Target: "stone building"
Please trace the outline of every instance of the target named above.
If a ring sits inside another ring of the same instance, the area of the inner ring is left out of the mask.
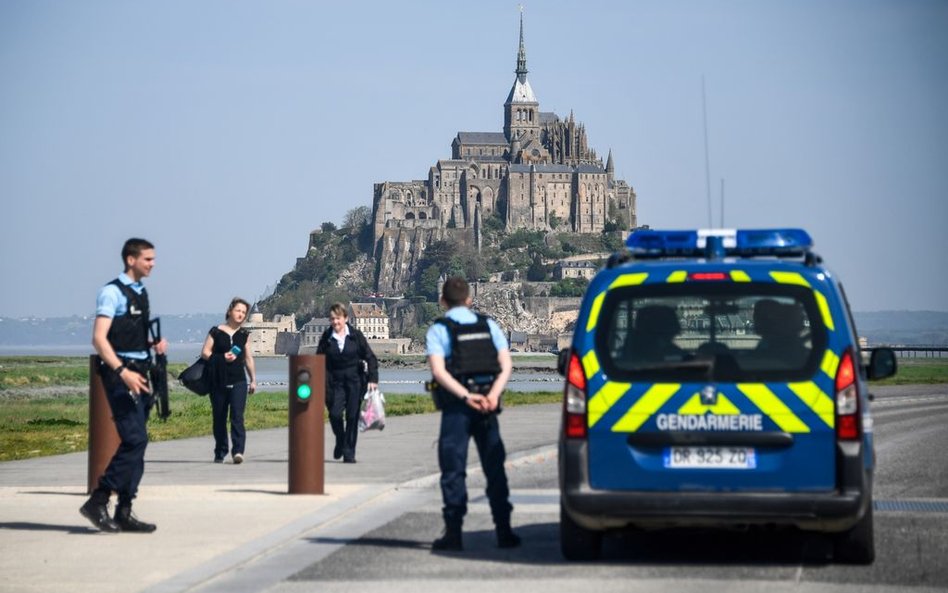
[[[254,356],[266,356],[295,354],[299,346],[299,342],[296,328],[295,315],[275,315],[271,321],[265,321],[261,313],[253,312],[244,326],[250,333],[247,344],[250,351]]]
[[[599,233],[610,223],[623,230],[636,227],[636,195],[628,182],[617,178],[611,149],[605,164],[588,143],[585,127],[576,121],[572,113],[564,119],[551,112],[544,112],[529,82],[521,14],[520,37],[515,80],[506,99],[502,132],[458,132],[452,143],[452,158],[437,161],[429,170],[426,180],[390,181],[375,184],[372,219],[375,254],[379,262],[377,290],[399,292],[404,286],[409,272],[420,257],[427,243],[448,237],[479,247],[481,226],[488,217],[496,217],[506,230],[528,229]]]
[[[389,340],[389,320],[387,315],[383,309],[377,303],[356,303],[354,302],[349,304],[348,311],[349,321],[353,326],[364,334],[367,339],[372,340]]]
[[[314,317],[304,325],[300,332],[300,353],[314,353],[323,332],[330,327],[330,320],[326,317],[318,318]]]
[[[553,274],[554,279],[558,280],[574,278],[579,278],[589,280],[593,278],[600,268],[593,262],[588,260],[580,261],[567,261],[563,260],[556,263],[554,267]]]
[[[610,255],[609,253],[596,253],[569,257],[559,260],[554,264],[553,273],[554,280],[560,280],[572,278],[579,278],[591,280],[601,268]]]

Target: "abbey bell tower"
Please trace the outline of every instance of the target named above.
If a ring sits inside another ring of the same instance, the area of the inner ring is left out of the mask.
[[[521,12],[520,23],[520,38],[515,81],[504,105],[504,133],[508,142],[513,142],[518,139],[522,145],[531,139],[539,139],[540,129],[539,104],[527,79],[527,73],[525,49],[523,31],[523,16]]]

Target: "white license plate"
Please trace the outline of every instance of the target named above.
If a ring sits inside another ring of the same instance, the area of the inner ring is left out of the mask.
[[[669,468],[749,469],[756,469],[756,454],[754,448],[742,447],[691,447],[669,447],[664,450],[664,467]]]

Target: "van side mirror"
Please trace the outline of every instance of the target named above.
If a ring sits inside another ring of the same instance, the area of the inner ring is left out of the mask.
[[[560,375],[566,377],[566,369],[569,357],[569,348],[564,348],[559,351],[557,361],[557,370]]]
[[[872,350],[869,363],[867,367],[867,375],[870,380],[874,380],[883,379],[895,375],[897,370],[897,363],[894,351],[888,348],[877,348]]]

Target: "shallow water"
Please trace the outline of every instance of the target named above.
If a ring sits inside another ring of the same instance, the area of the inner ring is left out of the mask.
[[[379,372],[380,378],[380,390],[384,393],[425,394],[424,384],[431,376],[427,369],[418,369],[388,368],[382,367]],[[556,391],[562,390],[563,378],[554,371],[547,371],[514,372],[508,384],[508,390],[527,392]],[[258,390],[275,391],[287,388],[289,361],[285,358],[256,358]]]
[[[383,393],[424,394],[424,382],[430,379],[430,372],[425,368],[387,368],[383,366],[380,370],[380,388]],[[558,391],[562,389],[563,378],[552,369],[547,370],[540,368],[528,371],[517,371],[515,354],[515,369],[508,386],[508,390],[527,392]],[[289,369],[289,361],[288,357],[255,357],[258,389],[262,391],[279,391],[287,388]],[[10,347],[0,346],[0,356],[90,356],[93,352],[91,346],[60,346]],[[168,353],[169,363],[189,363],[195,360],[200,352],[201,344],[171,344]]]

